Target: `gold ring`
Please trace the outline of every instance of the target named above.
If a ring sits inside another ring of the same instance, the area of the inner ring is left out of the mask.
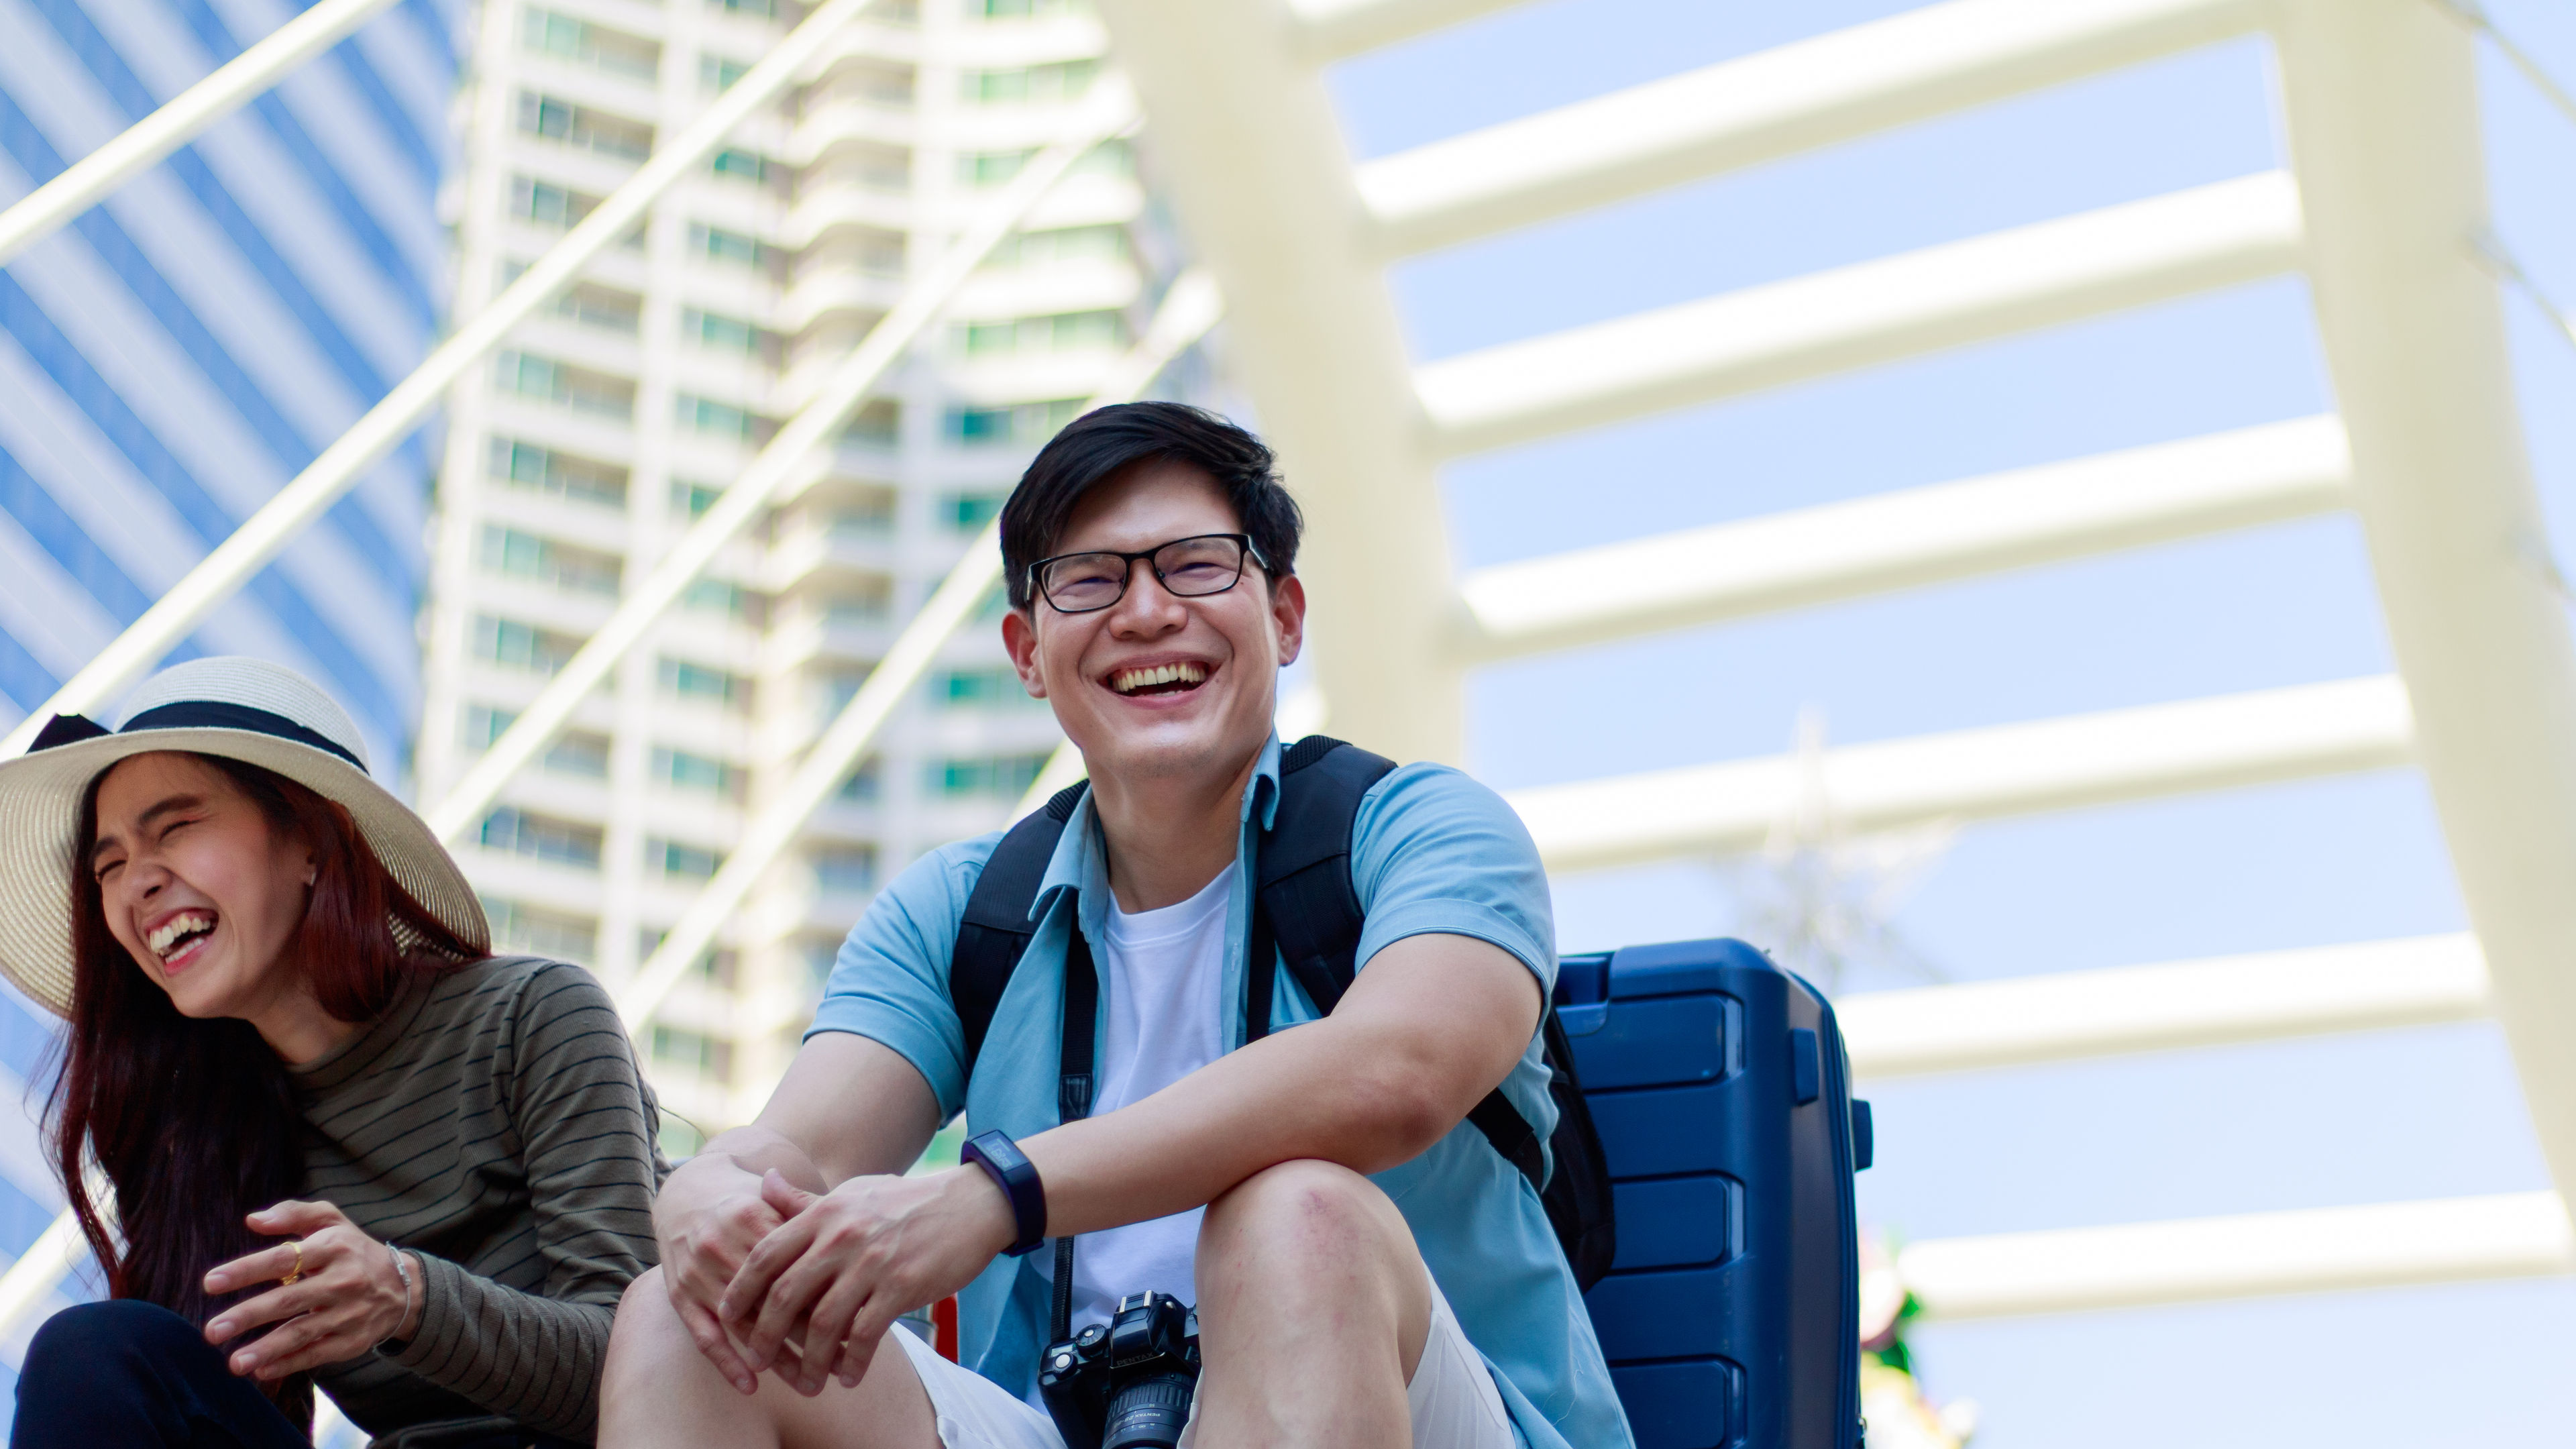
[[[289,1246],[294,1250],[294,1264],[290,1271],[281,1281],[281,1286],[290,1286],[298,1282],[303,1275],[302,1250],[300,1240],[290,1240]]]

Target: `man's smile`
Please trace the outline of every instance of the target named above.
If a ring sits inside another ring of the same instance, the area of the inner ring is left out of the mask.
[[[1108,687],[1120,696],[1177,694],[1194,690],[1206,681],[1212,672],[1209,667],[1194,661],[1177,661],[1165,663],[1123,667],[1110,672],[1107,678]]]

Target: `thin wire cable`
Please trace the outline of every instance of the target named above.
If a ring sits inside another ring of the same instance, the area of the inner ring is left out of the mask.
[[[2435,4],[2489,39],[2513,66],[2558,110],[2572,123],[2576,123],[2576,93],[2560,83],[2543,68],[2537,59],[2494,23],[2477,0],[2432,0]]]
[[[2576,348],[2576,315],[2561,307],[2529,274],[2492,231],[2483,230],[2470,239],[2469,250],[2473,260],[2495,280],[2518,293],[2552,323],[2555,331],[2572,346]]]

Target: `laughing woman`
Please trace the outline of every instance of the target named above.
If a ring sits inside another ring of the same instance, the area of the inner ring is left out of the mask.
[[[477,898],[423,822],[367,777],[357,731],[320,690],[287,670],[250,659],[200,659],[148,680],[121,731],[58,716],[28,755],[0,767],[0,970],[69,1021],[48,1127],[74,1212],[106,1271],[111,1300],[63,1310],[37,1333],[20,1370],[12,1446],[304,1445],[315,1381],[380,1445],[513,1446],[590,1441],[599,1371],[621,1290],[653,1262],[654,1114],[613,1006],[578,966],[492,955]]]

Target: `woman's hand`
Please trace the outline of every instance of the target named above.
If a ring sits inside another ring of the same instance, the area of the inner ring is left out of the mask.
[[[407,1284],[385,1245],[361,1231],[332,1203],[289,1200],[248,1216],[247,1225],[262,1235],[295,1237],[297,1241],[250,1254],[209,1271],[205,1291],[216,1296],[274,1280],[282,1286],[220,1312],[205,1328],[206,1339],[219,1347],[266,1323],[279,1326],[230,1355],[232,1372],[272,1382],[316,1367],[356,1358],[385,1340],[407,1338],[416,1330],[420,1304],[417,1266]]]

